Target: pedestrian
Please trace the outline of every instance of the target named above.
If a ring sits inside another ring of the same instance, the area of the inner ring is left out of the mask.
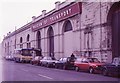
[[[71,57],[75,57],[75,56],[72,52]]]
[[[70,59],[70,61],[75,61],[76,58],[74,54],[72,52]]]

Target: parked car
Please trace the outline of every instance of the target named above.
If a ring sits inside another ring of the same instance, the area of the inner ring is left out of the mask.
[[[46,56],[48,57],[45,57],[42,59],[40,61],[41,66],[52,67],[56,66],[55,65],[55,62],[58,61],[54,58],[50,57]]]
[[[102,65],[105,63],[101,63],[97,58],[77,58],[74,64],[75,66],[75,70],[77,71],[81,70],[88,71],[90,73],[100,72],[101,68],[101,64]]]
[[[9,60],[13,61],[14,59],[14,57],[9,55],[10,56],[5,56],[6,61],[7,60]]]
[[[104,75],[113,76],[117,76],[118,77],[119,76],[120,78],[120,57],[115,57],[111,63],[108,63],[102,66],[102,74]]]
[[[9,56],[5,56],[5,59],[8,60],[9,58]]]
[[[36,64],[36,65],[40,65],[40,61],[42,58],[42,56],[36,56],[33,58],[32,59],[30,63],[33,65]]]
[[[55,67],[58,68],[67,69],[74,68],[74,64],[75,58],[72,59],[71,57],[63,57],[65,58],[60,58],[59,60],[55,62]]]

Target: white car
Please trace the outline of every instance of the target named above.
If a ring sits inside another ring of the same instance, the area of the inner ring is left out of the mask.
[[[5,56],[5,59],[8,60],[13,60],[14,58],[15,57],[8,55],[10,56]]]
[[[41,60],[40,61],[41,66],[52,67],[50,66],[54,67],[55,66],[55,62],[58,61],[54,59],[56,58],[49,57],[45,57]]]

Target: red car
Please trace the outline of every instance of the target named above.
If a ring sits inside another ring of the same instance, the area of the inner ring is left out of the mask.
[[[90,72],[88,73],[93,73],[97,72],[101,70],[101,65],[105,64],[104,63],[100,63],[100,61],[96,58],[77,58],[75,62],[74,61],[75,69],[76,71],[83,70]]]

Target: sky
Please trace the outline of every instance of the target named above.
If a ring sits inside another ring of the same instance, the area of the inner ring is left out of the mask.
[[[19,28],[31,21],[32,21],[32,16],[38,16],[42,14],[41,10],[42,11],[43,10],[47,10],[47,12],[55,8],[55,2],[58,1],[62,2],[66,0],[64,0],[0,0],[0,43],[3,39],[4,35],[7,35],[8,32],[13,32],[15,30],[15,26],[18,29]],[[82,1],[100,1],[98,0],[79,0]],[[120,1],[118,0],[99,0],[102,1]],[[69,0],[67,0],[67,1],[71,1]]]
[[[19,28],[31,21],[32,21],[32,16],[38,16],[42,14],[41,10],[42,11],[43,10],[47,10],[47,12],[55,8],[55,2],[58,1],[62,2],[66,0],[0,0],[0,43],[3,39],[4,35],[7,35],[8,32],[13,32],[15,30],[15,26],[18,29]]]

